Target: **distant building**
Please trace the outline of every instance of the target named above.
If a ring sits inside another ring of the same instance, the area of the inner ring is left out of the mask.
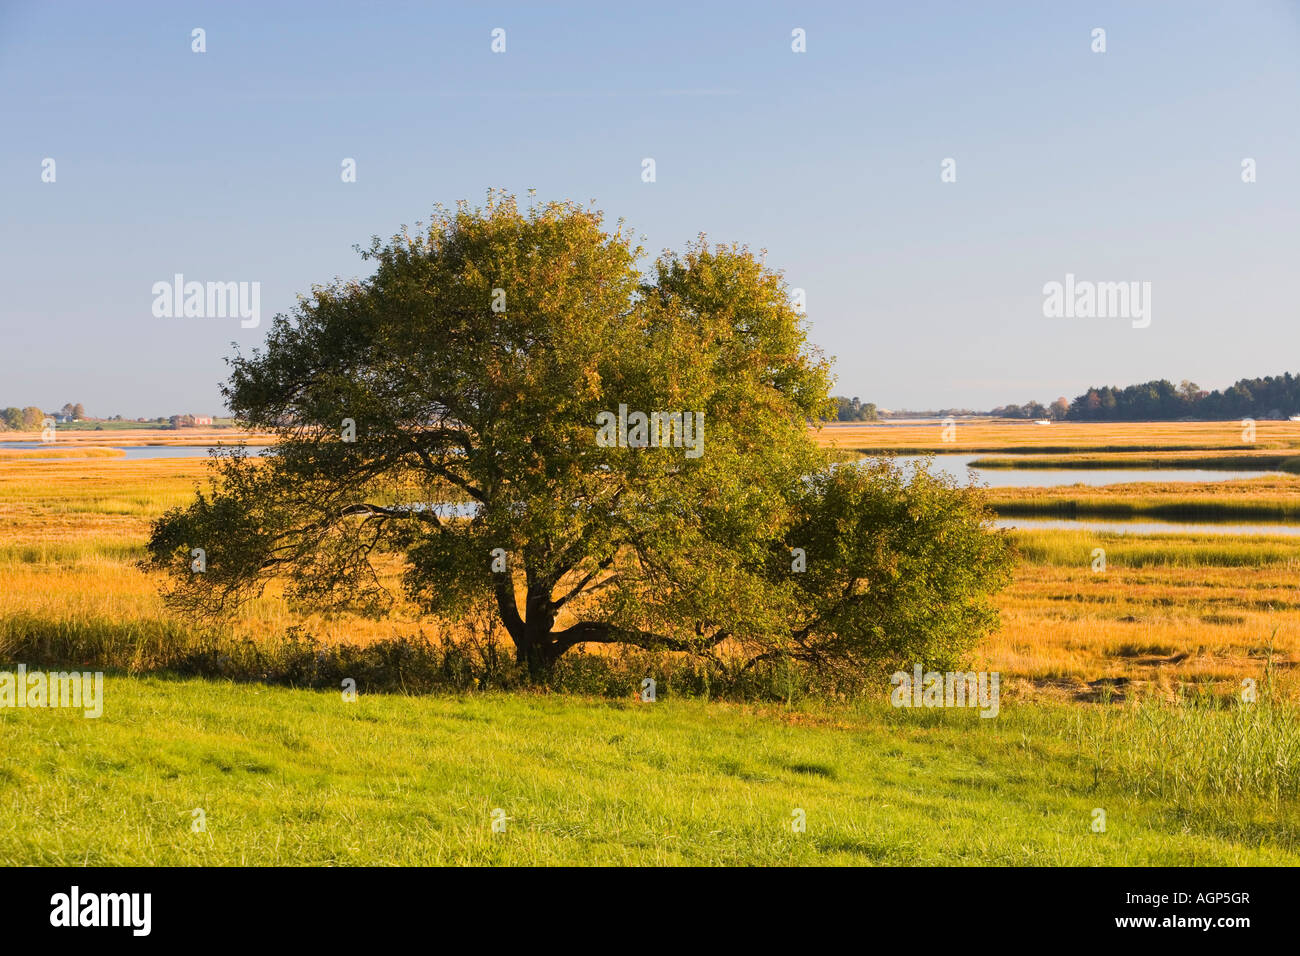
[[[214,419],[209,416],[197,416],[190,414],[184,415],[172,415],[168,420],[173,428],[190,427],[202,425],[212,425]]]

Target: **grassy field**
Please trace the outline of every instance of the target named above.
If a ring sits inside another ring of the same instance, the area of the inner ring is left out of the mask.
[[[1008,675],[1012,696],[1095,700],[1107,692],[1125,696],[1143,691],[1168,696],[1187,684],[1209,684],[1225,694],[1235,693],[1244,677],[1259,678],[1270,659],[1292,695],[1296,689],[1295,668],[1300,656],[1296,544],[1279,541],[1256,547],[1240,541],[1190,540],[1186,551],[1177,539],[1168,542],[1122,536],[1081,539],[1068,533],[1027,533],[1016,536],[1026,555],[1013,586],[1001,599],[1002,628],[984,643],[978,657],[984,665]],[[1106,572],[1092,572],[1090,555],[1094,546],[1106,547]]]
[[[1197,483],[1162,482],[1156,471],[1150,481],[1098,486],[1073,485],[1038,488],[996,488],[988,491],[990,501],[1001,516],[1042,517],[1198,520],[1242,522],[1293,521],[1300,517],[1300,479],[1289,476],[1263,476],[1252,479]]]
[[[1077,423],[1060,421],[1043,427],[1028,421],[1001,419],[956,419],[950,441],[944,439],[943,422],[937,419],[890,423],[831,423],[813,431],[821,445],[847,450],[950,453],[995,452],[1043,454],[1170,452],[1262,453],[1293,448],[1300,455],[1300,423],[1287,421],[1257,421],[1253,443],[1245,440],[1240,422]],[[131,445],[198,445],[241,442],[264,443],[272,436],[226,427],[148,428],[126,423],[105,423],[99,431],[90,423],[80,422],[57,426],[56,443]],[[0,432],[0,441],[40,442],[41,432]]]
[[[1002,674],[1002,710],[996,721],[963,712],[892,710],[886,691],[857,701],[754,706],[669,696],[656,703],[528,693],[424,696],[368,695],[348,706],[337,693],[150,675],[148,662],[190,638],[191,627],[164,610],[152,581],[137,568],[152,517],[188,499],[205,472],[204,459],[130,460],[0,459],[0,661],[19,662],[14,648],[38,648],[77,667],[108,659],[127,663],[109,676],[106,715],[96,722],[57,711],[0,711],[0,861],[8,863],[642,862],[733,863],[1299,863],[1297,668],[1300,657],[1300,537],[1233,534],[1136,535],[1036,529],[1012,532],[1021,557],[1013,586],[1001,595],[1002,628],[978,648],[970,665]],[[989,495],[1002,514],[1295,520],[1300,506],[1300,477],[1281,475],[1246,481],[996,490]],[[301,627],[327,644],[364,644],[423,632],[422,622],[403,610],[387,621],[296,616],[273,591],[247,608],[230,626],[234,636],[262,643]],[[1256,710],[1239,705],[1240,682],[1249,676],[1270,687],[1277,705]],[[1184,431],[1151,425],[1166,449],[1210,440],[1209,428],[1191,424]],[[488,815],[498,806],[510,817],[506,834],[492,834]],[[787,825],[795,808],[807,811],[808,832],[795,835]],[[1107,810],[1107,833],[1088,829],[1094,807]],[[207,833],[190,832],[190,810],[207,812]],[[1000,423],[980,440],[1007,439]],[[1105,571],[1095,568],[1095,549],[1105,549]]]
[[[126,456],[122,449],[91,446],[77,446],[75,447],[47,447],[28,449],[0,449],[0,461],[27,460],[106,458],[117,458]]]
[[[1013,534],[1023,557],[1013,586],[1000,597],[1004,626],[977,651],[977,663],[1004,674],[1009,694],[1088,697],[1122,677],[1129,685],[1168,693],[1184,682],[1218,681],[1226,693],[1243,677],[1259,675],[1275,627],[1274,656],[1278,669],[1289,673],[1300,659],[1300,537],[1232,535],[1136,535],[1032,530]],[[140,647],[141,653],[181,638],[187,628],[167,614],[150,579],[137,568],[152,517],[188,498],[205,471],[204,459],[0,462],[0,649],[38,635],[56,645]],[[991,498],[1002,513],[1044,516],[1063,512],[1158,517],[1182,507],[1217,508],[1225,518],[1293,517],[1300,506],[1300,479],[1288,477],[1189,486],[1133,485],[1098,488],[1000,489]],[[301,626],[327,643],[366,643],[419,633],[423,623],[407,608],[386,620],[295,616],[273,590],[240,613],[232,628],[236,634],[255,641]],[[1093,570],[1094,549],[1106,550],[1106,572]]]
[[[1044,455],[1021,454],[1003,457],[991,456],[977,458],[971,462],[971,467],[982,469],[1131,469],[1144,470],[1177,469],[1245,471],[1277,471],[1300,474],[1300,456],[1289,451],[1278,453],[1261,453],[1250,451],[1235,450],[1215,453],[1197,452],[1161,452],[1142,455],[1107,453]]]
[[[1300,448],[1300,423],[1287,421],[1257,421],[1254,442],[1245,441],[1241,422],[1199,422],[1109,423],[1056,422],[1042,427],[1031,421],[996,419],[955,420],[947,441],[941,419],[901,423],[835,423],[817,431],[817,439],[823,446],[868,453],[895,451],[914,454],[928,452],[961,454],[991,452],[1050,454],[1161,452],[1217,450],[1264,451],[1278,449]]]
[[[1300,821],[1295,812],[1300,732],[1294,711],[1208,711],[1190,705],[1117,708],[1015,707],[988,721],[971,711],[904,711],[881,706],[809,711],[668,699],[652,704],[524,694],[456,698],[379,695],[344,704],[340,694],[116,676],[107,682],[105,716],[91,721],[60,711],[0,711],[0,864],[208,864],[845,864],[1300,865]],[[490,821],[496,809],[504,810],[506,830],[494,834]],[[1097,809],[1105,812],[1105,833],[1091,829]],[[795,811],[803,811],[807,831],[794,832]],[[204,831],[194,832],[195,809],[203,810]]]
[[[116,447],[151,445],[164,446],[179,446],[247,443],[254,444],[265,443],[272,440],[272,436],[242,430],[231,427],[185,427],[180,429],[143,427],[134,423],[118,422],[93,423],[77,422],[56,426],[53,441],[48,443],[52,448],[89,446],[110,444]],[[0,431],[0,442],[43,442],[42,431]]]
[[[84,645],[134,643],[145,647],[175,639],[184,626],[166,614],[154,583],[135,566],[142,557],[151,519],[189,499],[206,474],[206,458],[181,458],[131,461],[17,461],[0,463],[0,657],[8,640],[34,633]],[[414,632],[420,622],[399,612],[392,620],[379,622],[349,617],[331,620],[293,615],[273,591],[237,616],[235,633],[255,640],[303,625],[328,640],[365,642]]]

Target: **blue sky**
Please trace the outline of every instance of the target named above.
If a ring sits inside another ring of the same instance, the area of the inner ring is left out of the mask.
[[[680,248],[699,233],[764,249],[792,286],[806,289],[812,338],[835,358],[840,391],[893,408],[979,407],[1075,395],[1091,384],[1189,378],[1210,389],[1243,377],[1300,370],[1300,299],[1296,292],[1300,226],[1300,14],[1295,3],[761,3],[543,4],[0,3],[0,281],[0,405],[84,403],[90,414],[219,413],[225,354],[259,345],[272,319],[315,283],[367,273],[353,246],[425,217],[435,202],[480,201],[490,186],[586,202],[638,227],[649,250]],[[1069,273],[1086,280],[1151,282],[1151,326],[1138,330],[1122,319],[1045,319],[1042,286]],[[248,330],[234,318],[154,318],[152,285],[178,272],[188,279],[261,282],[262,326]],[[490,52],[492,28],[506,29],[506,53]],[[642,158],[656,159],[657,182],[641,182]],[[956,159],[957,182],[940,182],[941,161]],[[343,158],[357,160],[357,182],[340,181]],[[191,53],[192,28],[205,29],[207,52]],[[793,28],[806,30],[807,53],[790,51]],[[1241,161],[1256,160],[1257,183],[1241,182]],[[1093,28],[1106,29],[1106,53],[1091,51]],[[44,158],[56,160],[56,182],[41,182]]]

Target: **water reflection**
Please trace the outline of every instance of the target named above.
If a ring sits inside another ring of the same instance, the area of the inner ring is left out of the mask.
[[[937,455],[933,457],[932,471],[949,475],[964,484],[969,478],[993,488],[1006,487],[1051,487],[1077,484],[1093,486],[1139,482],[1217,482],[1261,477],[1280,472],[1191,469],[971,469],[968,464],[984,455]],[[900,456],[895,460],[912,467],[925,459],[921,456]]]

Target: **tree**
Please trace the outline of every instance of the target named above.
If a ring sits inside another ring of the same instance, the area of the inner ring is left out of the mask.
[[[41,430],[46,416],[44,412],[38,407],[33,406],[29,406],[22,409],[22,430],[29,431],[34,431]]]
[[[831,413],[828,362],[811,346],[782,280],[743,247],[697,243],[638,272],[639,249],[622,226],[607,232],[600,213],[556,202],[521,213],[512,197],[492,193],[486,208],[439,212],[428,229],[373,243],[363,254],[376,268],[368,280],[315,288],[290,316],[276,316],[264,350],[234,358],[225,401],[243,425],[278,433],[274,454],[256,460],[236,451],[216,461],[208,489],[155,523],[149,545],[150,562],[170,574],[169,602],[193,613],[222,615],[278,578],[292,602],[380,614],[395,600],[378,569],[383,560],[399,562],[405,594],[431,616],[449,623],[486,611],[495,615],[534,675],[578,644],[602,643],[709,654],[726,643],[758,658],[787,656],[821,665],[877,666],[886,659],[949,661],[993,625],[989,593],[1006,583],[1011,554],[1002,534],[989,531],[979,492],[925,476],[908,484],[890,464],[834,469],[807,427]],[[682,414],[692,442],[679,427],[651,446],[636,413]],[[205,548],[206,572],[190,572],[190,548]],[[459,514],[439,505],[454,497],[465,505]]]
[[[72,418],[75,420],[85,420],[86,414],[84,407],[81,403],[76,403],[72,410]]]
[[[786,607],[792,639],[780,648],[793,658],[818,664],[839,663],[865,668],[880,660],[897,663],[924,658],[940,669],[954,666],[978,637],[997,627],[998,614],[987,597],[1010,581],[1010,552],[1000,535],[987,531],[988,513],[970,489],[956,488],[950,479],[922,471],[912,476],[887,459],[818,473],[810,483],[796,522],[786,534],[786,544],[803,548],[820,559],[809,562],[807,573],[787,576],[796,586]]]
[[[1070,413],[1071,405],[1070,401],[1065,396],[1060,396],[1050,405],[1051,417],[1055,420],[1060,421],[1066,419]]]
[[[836,405],[835,416],[837,421],[878,421],[878,410],[875,403],[862,403],[858,397],[848,398],[841,396],[833,396],[833,401]]]

